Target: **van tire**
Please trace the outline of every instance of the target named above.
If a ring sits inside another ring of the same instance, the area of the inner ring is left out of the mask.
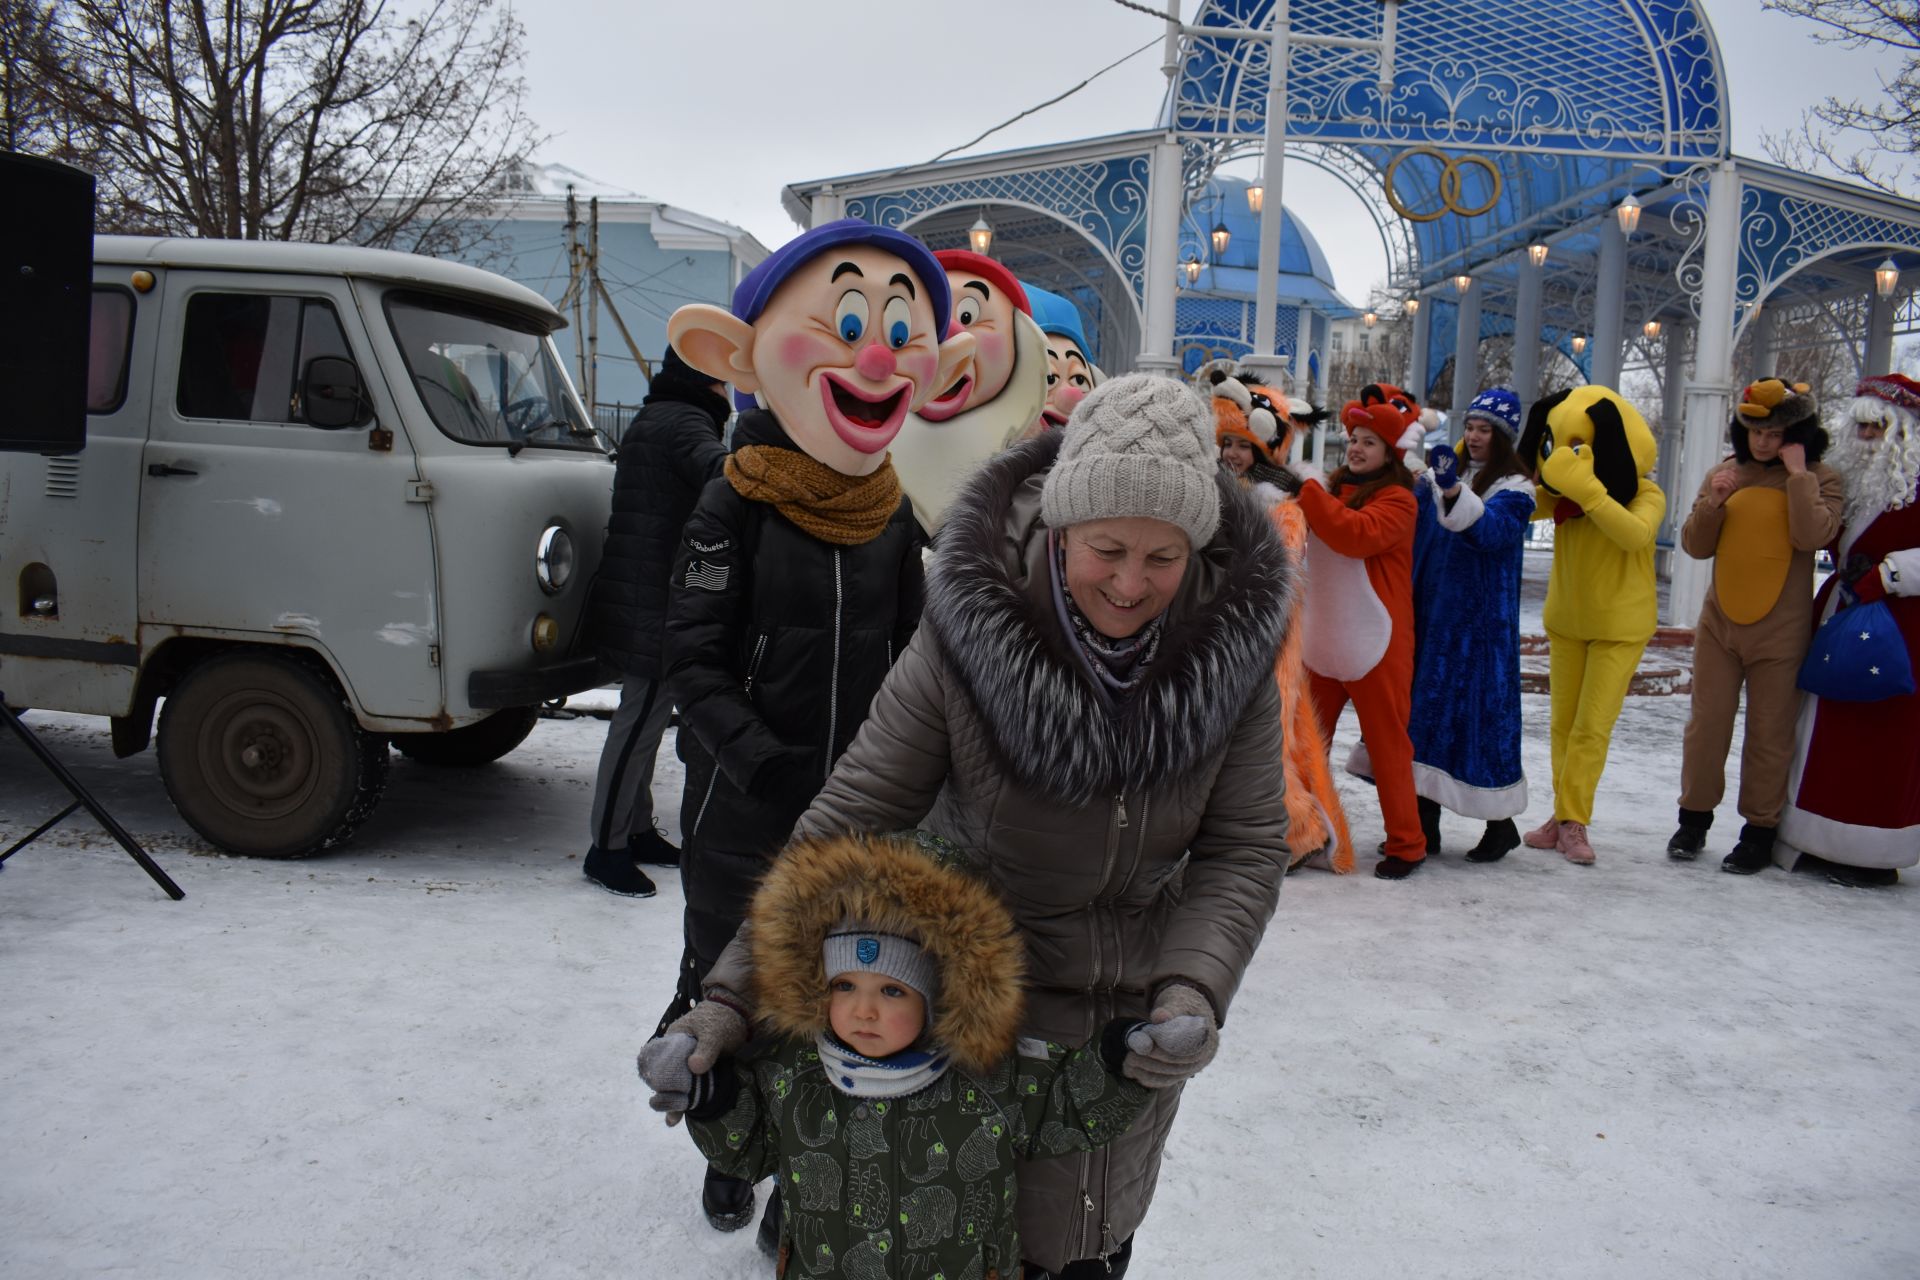
[[[530,735],[539,718],[539,706],[504,708],[474,724],[448,731],[398,734],[392,736],[392,745],[410,759],[422,764],[440,767],[477,767],[498,760],[513,751]]]
[[[375,808],[388,778],[388,751],[384,736],[363,732],[339,689],[325,672],[292,655],[239,651],[217,656],[189,670],[164,703],[158,731],[158,756],[163,781],[178,812],[203,837],[228,852],[265,857],[300,857],[345,842]]]

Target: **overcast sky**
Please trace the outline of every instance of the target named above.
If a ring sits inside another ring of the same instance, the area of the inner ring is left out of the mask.
[[[779,201],[787,183],[926,160],[1059,93],[1165,31],[1163,24],[1108,0],[673,0],[549,0],[537,7],[523,1],[517,8],[528,27],[532,110],[551,137],[539,159],[565,164],[609,183],[741,225],[774,248],[798,231]],[[1897,72],[1897,61],[1885,54],[1815,45],[1807,23],[1761,11],[1759,0],[1704,0],[1729,73],[1735,150],[1759,157],[1763,134],[1792,127],[1805,107],[1827,94],[1873,93],[1876,76]],[[968,155],[1151,127],[1164,95],[1158,44],[1081,91],[997,134]],[[1386,270],[1378,239],[1364,207],[1335,181],[1302,164],[1288,170],[1286,203],[1306,220],[1326,251],[1341,291],[1359,301]],[[1252,159],[1229,171],[1251,173]]]

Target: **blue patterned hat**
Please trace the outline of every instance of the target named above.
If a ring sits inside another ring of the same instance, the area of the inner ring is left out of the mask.
[[[1514,392],[1504,387],[1494,387],[1481,392],[1471,402],[1465,414],[1467,419],[1481,418],[1502,430],[1512,442],[1517,441],[1522,427],[1523,414],[1520,400]]]

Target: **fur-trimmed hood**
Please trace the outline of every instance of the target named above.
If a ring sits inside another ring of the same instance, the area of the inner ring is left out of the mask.
[[[777,1034],[809,1040],[828,1027],[829,995],[823,957],[823,941],[844,918],[856,918],[877,931],[916,939],[934,962],[940,979],[930,1037],[963,1071],[985,1072],[1013,1052],[1024,1009],[1025,948],[1004,905],[983,881],[913,845],[884,838],[838,837],[795,844],[777,859],[761,883],[750,910],[756,1016]]]
[[[1167,619],[1158,654],[1129,698],[1114,712],[1084,672],[1054,614],[1046,527],[1040,517],[1040,486],[1060,447],[1059,433],[1049,433],[989,460],[951,506],[930,566],[924,619],[983,721],[993,755],[1016,780],[1065,805],[1179,782],[1223,751],[1257,681],[1270,680],[1275,652],[1294,608],[1299,573],[1259,505],[1223,472],[1217,478],[1222,522],[1212,541],[1193,555]]]

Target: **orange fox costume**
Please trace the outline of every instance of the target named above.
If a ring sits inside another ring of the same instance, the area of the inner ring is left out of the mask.
[[[1327,866],[1338,875],[1355,870],[1355,856],[1345,814],[1330,770],[1328,739],[1316,715],[1302,653],[1302,633],[1297,623],[1289,625],[1275,658],[1274,673],[1280,700],[1284,745],[1283,770],[1293,867],[1322,852]],[[1256,458],[1255,471],[1241,482],[1254,484],[1262,461],[1271,467],[1283,459],[1289,450],[1294,427],[1284,395],[1270,388],[1227,378],[1214,384],[1212,401],[1216,422],[1216,443],[1235,436],[1252,443]],[[1296,566],[1303,563],[1307,532],[1307,521],[1296,500],[1270,485],[1253,485]]]

